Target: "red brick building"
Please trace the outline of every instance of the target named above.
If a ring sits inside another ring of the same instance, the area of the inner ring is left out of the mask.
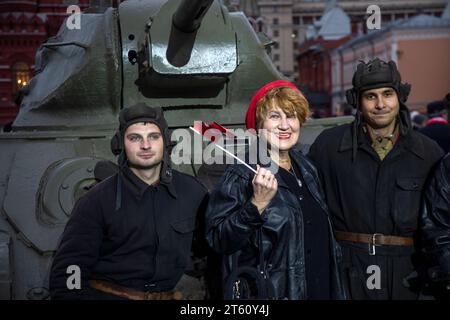
[[[407,103],[408,109],[426,113],[426,106],[429,102],[442,99],[450,90],[450,61],[448,57],[450,50],[450,2],[448,8],[448,15],[443,14],[440,18],[430,15],[420,15],[407,19],[397,21],[385,26],[385,28],[355,37],[331,53],[332,71],[332,108],[336,111],[346,102],[345,91],[352,87],[352,78],[359,60],[367,61],[376,57],[386,61],[392,60],[396,63],[403,81],[409,83],[412,87]]]
[[[69,5],[77,2],[81,10],[85,9],[88,6],[89,0],[70,1],[64,0],[39,0],[35,1],[9,0],[0,1],[0,127],[13,121],[18,111],[18,107],[14,101],[18,91],[25,86],[33,75],[34,69],[35,54],[40,45],[50,37],[55,35],[63,21],[68,15],[66,12]]]
[[[336,48],[345,43],[353,36],[349,35],[337,40],[324,40],[323,38],[307,41],[299,48],[298,62],[299,70],[301,70],[298,74],[297,83],[303,88],[311,103],[312,107],[323,110],[321,116],[331,116],[331,110],[329,106],[331,105],[331,97],[329,93],[332,91],[332,70],[331,51]]]
[[[344,79],[344,75],[353,74],[357,62],[375,56],[371,54],[364,56],[357,56],[355,52],[359,50],[355,47],[348,50],[348,59],[345,63],[345,71],[337,72],[338,67],[335,61],[342,59],[341,50],[346,43],[352,43],[352,39],[362,37],[367,34],[365,8],[372,2],[360,0],[361,1],[340,1],[336,2],[330,1],[321,18],[310,24],[306,33],[306,39],[298,49],[298,53],[296,57],[298,68],[297,83],[305,92],[311,105],[317,116],[334,116],[342,112],[342,108],[345,104],[345,97],[344,82],[347,88],[351,81],[351,77]],[[416,2],[400,1],[386,1],[382,6],[382,30],[388,28],[390,24],[404,18],[408,19],[426,12],[429,16],[440,17],[447,1],[423,1],[417,0]],[[369,40],[368,47],[374,46]],[[356,6],[360,6],[357,13]],[[361,8],[365,9],[361,12]]]
[[[314,117],[318,117],[331,116],[331,97],[330,93],[332,90],[332,65],[331,54],[332,50],[338,47],[346,42],[355,34],[356,30],[352,30],[352,24],[349,16],[339,7],[332,3],[325,11],[321,19],[310,26],[307,31],[306,40],[298,49],[297,61],[298,65],[298,73],[297,82],[303,90],[309,100]]]

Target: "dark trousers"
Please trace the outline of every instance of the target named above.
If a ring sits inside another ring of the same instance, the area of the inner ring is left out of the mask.
[[[417,300],[419,295],[410,288],[408,282],[404,279],[415,270],[413,261],[415,258],[413,247],[391,246],[376,246],[376,255],[369,255],[369,249],[368,244],[356,243],[344,241],[339,241],[342,247],[343,253],[344,282],[348,289],[349,293],[350,299],[355,300]]]

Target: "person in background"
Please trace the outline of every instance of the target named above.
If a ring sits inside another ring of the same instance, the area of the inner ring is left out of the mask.
[[[412,111],[411,114],[411,120],[413,128],[413,130],[418,130],[424,127],[426,123],[427,119],[427,117],[426,116],[421,114],[417,111]]]
[[[345,102],[343,102],[339,104],[335,116],[347,116],[352,115],[352,106]]]
[[[421,133],[436,141],[441,147],[445,153],[450,152],[450,125],[448,121],[449,115],[449,110],[448,99],[443,101],[435,101],[427,105],[428,120],[425,127],[420,130],[420,134]],[[447,97],[450,95],[448,93]]]

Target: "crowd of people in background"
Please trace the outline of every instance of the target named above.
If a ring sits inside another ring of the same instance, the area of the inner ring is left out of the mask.
[[[427,105],[427,117],[419,113],[411,113],[412,121],[416,129],[421,133],[436,141],[446,153],[450,151],[450,127],[449,120],[450,98],[450,93],[448,93],[445,99],[432,102]]]

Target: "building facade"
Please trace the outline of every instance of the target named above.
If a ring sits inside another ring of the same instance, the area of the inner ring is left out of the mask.
[[[441,100],[450,90],[450,61],[449,57],[450,51],[450,19],[445,17],[439,18],[428,15],[419,15],[409,19],[396,21],[381,30],[358,36],[331,52],[332,76],[332,110],[334,114],[345,101],[345,90],[351,87],[351,80],[359,60],[367,61],[375,57],[388,61],[392,60],[396,62],[402,76],[402,80],[411,84],[412,88],[407,104],[411,110],[417,110],[425,113],[427,103],[436,100]]]
[[[297,58],[298,72],[297,82],[301,87],[308,99],[316,117],[324,117],[332,115],[330,105],[331,105],[332,75],[331,52],[337,47],[345,43],[355,35],[352,31],[350,17],[335,3],[330,3],[321,18],[321,19],[310,25],[307,31],[306,40],[300,45]]]
[[[308,87],[312,99],[318,106],[327,108],[326,115],[333,114],[336,104],[342,101],[342,92],[338,93],[337,88],[343,88],[348,85],[345,72],[339,71],[341,67],[346,71],[353,70],[349,62],[342,63],[342,67],[329,53],[354,36],[364,33],[367,7],[375,3],[381,8],[382,28],[393,21],[403,18],[409,18],[419,14],[426,14],[437,17],[441,15],[448,0],[380,0],[376,1],[354,0],[341,1],[309,0],[223,0],[223,3],[245,12],[256,31],[266,33],[274,42],[271,52],[273,62],[278,69],[291,80]],[[0,127],[11,122],[19,110],[15,101],[19,92],[34,74],[34,63],[36,50],[48,38],[56,34],[63,20],[68,16],[67,7],[72,4],[78,4],[83,11],[90,6],[117,6],[120,0],[41,0],[37,1],[21,0],[2,0],[0,4]],[[338,39],[328,39],[322,35],[312,39],[307,37],[312,26],[319,26],[328,7],[339,6],[349,18],[352,32],[351,36],[345,35]],[[425,100],[425,96],[417,99]]]
[[[259,18],[264,22],[260,23],[262,30],[277,43],[272,47],[272,59],[277,68],[291,80],[295,80],[299,71],[298,66],[295,62],[299,47],[306,39],[308,27],[321,19],[328,6],[336,4],[349,16],[354,30],[364,31],[367,14],[367,8],[371,5],[377,5],[381,8],[382,22],[381,27],[397,19],[409,18],[419,14],[433,15],[439,17],[449,0],[331,0],[234,0],[230,2],[238,8],[243,7],[247,8],[246,14],[254,19]],[[249,12],[255,3],[257,3],[258,10],[252,9],[257,12]]]
[[[67,11],[68,6],[72,4],[78,4],[81,10],[88,7],[89,0],[81,0],[77,1],[65,0],[51,0],[29,1],[14,0],[14,1],[5,0],[0,2],[0,127],[4,126],[12,122],[17,114],[18,108],[16,101],[20,90],[25,87],[34,73],[35,54],[40,45],[50,37],[55,35],[64,19],[68,16]]]

